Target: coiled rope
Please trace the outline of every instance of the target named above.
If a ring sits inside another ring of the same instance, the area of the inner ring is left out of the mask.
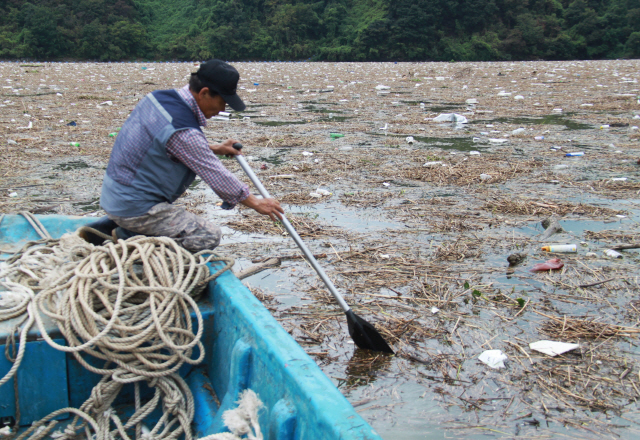
[[[34,322],[47,343],[59,350],[70,353],[88,370],[103,376],[81,408],[66,408],[56,411],[33,425],[17,438],[38,440],[51,433],[58,422],[52,419],[63,413],[70,413],[75,417],[57,437],[73,439],[81,431],[100,440],[119,438],[130,440],[130,431],[135,430],[135,438],[192,440],[190,425],[194,414],[193,398],[187,384],[175,373],[183,364],[198,364],[204,358],[204,347],[200,341],[203,333],[203,319],[195,300],[207,284],[232,266],[234,260],[214,255],[209,251],[192,254],[167,237],[138,237],[94,247],[76,235],[67,234],[58,240],[52,239],[34,216],[30,222],[44,239],[24,248],[0,270],[0,284],[11,291],[16,303],[12,308],[0,309],[0,320],[24,316],[17,326],[22,325],[19,348],[12,368],[0,381],[0,386],[8,381],[18,369],[24,355],[27,333]],[[110,407],[126,383],[134,383],[135,411],[125,423]],[[51,317],[69,345],[62,346],[54,342],[45,328],[43,316]],[[142,422],[160,403],[163,415],[150,430]],[[143,404],[140,397],[140,382],[145,382],[155,390],[152,398]],[[225,263],[216,273],[210,274],[207,264],[214,261]],[[94,358],[92,364],[86,360],[87,354]],[[195,323],[191,317],[191,310],[195,315]]]

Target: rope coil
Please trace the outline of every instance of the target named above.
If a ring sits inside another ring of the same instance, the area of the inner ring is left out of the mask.
[[[12,292],[15,305],[0,310],[0,320],[22,317],[18,351],[12,368],[0,381],[0,387],[14,376],[24,355],[27,334],[34,322],[47,343],[58,350],[70,353],[88,370],[104,376],[81,407],[60,409],[34,424],[17,438],[37,440],[51,434],[64,440],[74,438],[81,431],[98,440],[131,439],[130,432],[138,439],[192,439],[191,427],[194,411],[193,397],[185,382],[176,372],[184,363],[194,365],[200,363],[205,353],[201,340],[203,332],[203,319],[195,300],[207,284],[232,266],[234,260],[214,255],[207,251],[191,254],[169,238],[139,236],[100,246],[93,246],[76,235],[67,234],[58,240],[52,240],[40,223],[31,223],[44,239],[24,248],[0,269],[0,284]],[[135,411],[125,423],[110,407],[126,383],[133,383],[135,388]],[[66,340],[67,346],[56,344],[48,333],[44,320],[45,316],[51,318]],[[75,419],[61,432],[52,432],[58,422],[52,419],[63,413],[71,413]],[[160,404],[164,413],[151,430],[141,423]],[[139,386],[142,381],[154,389],[153,397],[145,403],[141,403]],[[222,262],[224,266],[212,275],[207,264],[214,261]]]

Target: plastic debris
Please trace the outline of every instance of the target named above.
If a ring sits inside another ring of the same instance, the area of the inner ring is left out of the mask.
[[[479,360],[491,368],[497,369],[506,367],[503,362],[509,358],[500,350],[486,350],[478,357],[478,361]]]
[[[524,96],[520,95],[517,95],[513,98],[516,100],[523,100],[525,99]]]
[[[333,139],[341,138],[344,137],[344,134],[338,133],[330,133],[330,137]]]
[[[412,136],[408,136],[406,139],[406,142],[409,144],[413,144],[414,142],[414,138]]]
[[[508,139],[500,138],[490,138],[488,139],[490,143],[494,143],[499,144],[508,142]]]
[[[427,162],[422,166],[425,167],[433,167],[439,165],[444,165],[442,161],[429,161],[431,162]]]
[[[391,184],[387,182],[383,182],[382,185],[386,187],[389,187],[390,185]]]
[[[567,157],[573,157],[584,156],[584,152],[571,152],[564,155]]]
[[[315,198],[322,198],[322,195],[316,192],[312,192],[308,194],[310,195],[308,196]]]
[[[318,188],[315,192],[323,196],[328,196],[333,194],[330,191],[323,189]]]
[[[8,196],[12,198],[14,198],[18,196],[17,192],[13,192],[8,195]]]
[[[113,102],[111,101],[106,101],[101,103],[98,105],[102,105],[100,106],[105,105],[112,106],[113,104]]]
[[[475,156],[473,155],[478,156],[482,154],[478,151],[473,150],[475,151],[471,151],[470,150],[469,155]]]
[[[374,88],[379,91],[382,90],[387,90],[391,88],[388,86],[383,85],[379,85]]]
[[[480,179],[484,181],[486,180],[490,180],[492,177],[491,175],[482,173],[481,175],[480,173]]]
[[[213,119],[218,120],[227,121],[230,119],[231,113],[222,111],[215,116],[210,119]]]
[[[553,357],[575,349],[579,348],[579,344],[553,341],[545,340],[534,342],[529,344],[530,349],[546,354]]]
[[[464,116],[458,114],[452,113],[448,114],[444,113],[432,119],[435,122],[450,122],[459,124],[463,124],[467,123],[467,118]]]
[[[624,256],[620,253],[616,251],[611,249],[606,249],[608,250],[603,251],[605,255],[611,258],[622,259],[623,257]]]
[[[433,314],[435,314],[439,312],[440,310],[439,308],[434,306],[434,307],[431,308],[432,315]]]
[[[77,123],[74,121],[72,121],[66,124],[68,126],[77,126]]]
[[[547,252],[572,253],[578,252],[577,251],[577,246],[574,244],[565,244],[561,245],[551,245],[543,246],[540,250]]]
[[[542,271],[557,270],[563,268],[564,264],[559,258],[555,258],[546,261],[545,263],[538,263],[533,266],[530,270],[532,272]]]
[[[512,131],[513,136],[514,135],[517,135],[522,133],[526,131],[525,128],[519,128]]]
[[[536,136],[535,135],[534,140],[539,140],[537,141],[544,140],[544,136]]]
[[[312,152],[304,151],[302,153],[303,156],[313,156],[313,153]]]
[[[79,147],[80,145],[80,143],[78,142],[70,142],[69,144],[70,146]]]
[[[468,99],[466,100],[466,104],[471,105],[473,105],[478,104],[478,100],[473,98],[472,99]]]

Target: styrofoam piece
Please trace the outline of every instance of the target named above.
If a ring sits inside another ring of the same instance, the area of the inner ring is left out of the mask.
[[[444,113],[432,119],[435,122],[451,122],[461,124],[467,123],[467,118],[464,116],[458,114],[452,113],[448,114]]]
[[[575,349],[579,348],[579,344],[553,341],[545,340],[534,342],[529,344],[530,349],[546,354],[553,357]]]

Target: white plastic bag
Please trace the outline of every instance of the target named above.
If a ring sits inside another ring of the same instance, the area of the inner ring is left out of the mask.
[[[491,368],[497,369],[506,367],[503,362],[509,358],[500,350],[486,350],[478,357],[478,361],[479,360]]]

